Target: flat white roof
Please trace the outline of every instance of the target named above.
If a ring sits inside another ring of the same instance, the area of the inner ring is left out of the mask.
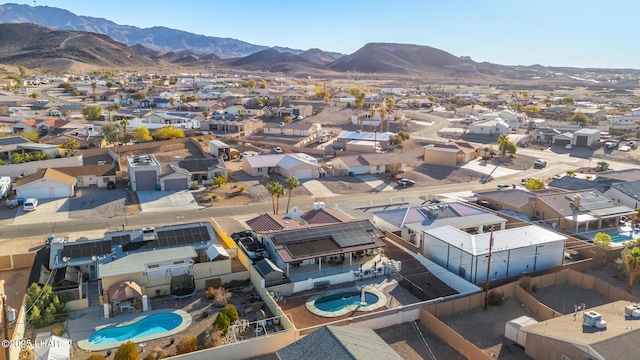
[[[197,257],[196,251],[190,246],[183,246],[183,247],[159,249],[158,250],[138,252],[125,255],[113,261],[103,264],[99,264],[99,275],[101,278],[121,275],[141,273],[147,271],[146,264],[155,264],[173,260],[180,260],[189,259]]]
[[[532,225],[523,227],[494,231],[493,234],[493,252],[502,251],[531,246],[536,246],[559,241],[564,241],[568,238],[564,236],[536,225]],[[480,255],[487,254],[489,250],[491,232],[480,234],[472,235],[451,226],[444,226],[426,230],[425,229],[424,233],[439,239],[439,240],[464,251],[470,253],[475,256]]]

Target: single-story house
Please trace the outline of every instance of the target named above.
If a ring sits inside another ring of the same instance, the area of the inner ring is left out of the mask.
[[[477,203],[483,206],[497,211],[504,210],[514,211],[524,215],[531,219],[535,219],[535,211],[536,193],[530,191],[519,189],[504,188],[500,190],[477,191]],[[547,193],[549,192],[541,189],[541,193]],[[557,191],[552,192],[557,194]]]
[[[455,141],[441,144],[430,144],[423,147],[424,151],[424,163],[426,164],[450,166],[456,166],[460,164],[464,164],[478,157],[480,152],[480,146],[478,145],[463,141]]]
[[[475,284],[484,284],[488,276],[491,281],[520,275],[561,265],[564,257],[564,244],[568,237],[535,225],[514,228],[494,231],[473,235],[451,226],[445,226],[424,230],[424,237],[425,256],[430,260],[467,280]],[[491,250],[490,263],[488,255]],[[487,273],[490,265],[490,274]]]
[[[302,122],[299,121],[295,122],[282,124],[276,123],[264,123],[263,128],[263,132],[266,134],[276,134],[290,136],[299,136],[304,137],[309,136],[315,133],[320,129],[320,125],[304,121]]]
[[[619,204],[624,205],[632,209],[636,209],[640,207],[640,179],[635,181],[627,182],[621,182],[612,184],[610,188],[605,193],[605,195],[611,198],[615,202]]]
[[[13,187],[16,191],[17,198],[33,198],[44,199],[70,197],[75,194],[76,178],[54,169],[39,169],[36,173],[16,181]]]
[[[636,214],[636,211],[630,207],[619,204],[610,199],[602,193],[594,189],[587,189],[587,190],[558,193],[550,193],[536,196],[535,209],[535,218],[550,223],[553,227],[563,231],[569,231],[577,233],[592,230],[596,230],[618,226],[622,216],[630,216]]]
[[[375,142],[379,143],[381,149],[384,150],[388,149],[390,136],[395,135],[394,133],[388,132],[381,133],[375,132],[344,131],[342,131],[337,137],[333,144],[334,149],[341,150],[345,150],[348,142],[355,140],[362,140]]]
[[[187,170],[191,175],[191,181],[196,181],[200,182],[204,180],[211,180],[221,175],[228,176],[228,170],[225,164],[221,159],[211,158],[194,158],[192,159],[184,159],[178,162],[178,166],[183,169]]]
[[[314,178],[319,177],[319,168],[317,159],[305,154],[299,153],[294,154],[271,154],[252,156],[245,156],[242,160],[242,170],[252,176],[263,176],[272,173],[277,173],[285,177],[294,176],[300,179]]]
[[[99,164],[97,165],[87,165],[72,167],[55,168],[55,170],[59,171],[76,179],[76,187],[81,188],[96,186],[99,188],[106,188],[109,181],[116,182],[116,173],[117,169],[116,164]]]
[[[553,145],[561,146],[565,146],[568,144],[572,144],[573,140],[574,142],[574,137],[573,133],[569,132],[565,132],[558,135],[554,136],[553,137]]]
[[[504,134],[509,134],[511,128],[507,122],[500,118],[494,118],[496,119],[481,120],[471,123],[468,127],[468,133],[473,134],[487,135]]]
[[[507,220],[488,211],[460,202],[451,203],[434,203],[422,206],[383,210],[372,212],[373,222],[379,229],[391,232],[417,247],[422,249],[423,243],[423,232],[428,229],[448,225],[472,234],[486,232],[492,225],[497,229],[505,229]]]
[[[339,156],[331,160],[332,165],[335,170],[333,175],[341,176],[350,175],[373,174],[379,174],[387,172],[394,174],[400,173],[405,171],[405,164],[396,154],[390,153],[370,153],[366,154]]]
[[[201,130],[210,131],[220,134],[235,136],[247,136],[259,132],[263,130],[264,124],[262,120],[254,118],[247,119],[226,117],[228,118],[223,117],[206,120],[201,123]]]
[[[191,173],[187,170],[173,164],[170,164],[162,169],[162,174],[158,178],[160,185],[160,190],[163,191],[181,190],[185,190],[189,189],[191,181]]]
[[[306,212],[302,212],[297,206],[293,206],[287,214],[281,215],[275,215],[270,213],[266,213],[245,221],[248,226],[255,232],[264,234],[277,231],[298,229],[302,225],[309,225],[332,224],[351,221],[355,220],[340,210],[325,208],[323,202],[315,202],[313,210]]]

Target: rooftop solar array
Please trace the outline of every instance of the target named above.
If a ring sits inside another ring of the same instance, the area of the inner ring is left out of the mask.
[[[198,158],[196,159],[186,159],[179,162],[179,166],[191,172],[206,171],[211,167],[215,165],[219,164],[219,160],[214,158]]]
[[[211,240],[207,226],[198,226],[196,227],[175,228],[168,230],[164,230],[156,229],[157,239],[144,241],[142,232],[138,231],[130,234],[112,236],[112,244],[123,246],[123,251],[128,252],[143,249],[143,250],[164,248],[201,243],[202,242],[207,242]]]
[[[376,236],[380,235],[369,221],[357,221],[309,228],[297,230],[287,231],[273,235],[272,238],[279,244],[290,244],[325,238],[332,238],[341,248],[369,244],[374,242],[372,233]]]
[[[13,137],[0,138],[0,145],[13,145],[25,143],[29,142],[29,141],[21,137],[17,136]]]
[[[89,241],[87,242],[69,244],[64,247],[61,253],[62,257],[66,257],[70,259],[77,259],[90,258],[93,256],[99,256],[106,255],[111,253],[111,241]]]
[[[613,205],[607,197],[601,196],[594,192],[588,193],[583,193],[579,195],[572,195],[575,196],[580,196],[580,210],[587,211],[605,208],[613,206]],[[573,197],[567,196],[568,199],[573,201]]]

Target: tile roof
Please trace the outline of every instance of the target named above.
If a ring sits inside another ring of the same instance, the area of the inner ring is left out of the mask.
[[[106,164],[104,165],[86,165],[74,167],[70,167],[54,168],[56,170],[73,177],[89,175],[102,176],[116,176],[116,164]]]
[[[312,360],[343,360],[398,359],[402,359],[390,345],[389,345],[371,329],[365,328],[352,328],[344,326],[325,326],[291,344],[277,351],[276,354],[280,360],[297,360],[301,359]]]
[[[353,221],[354,219],[350,217],[346,214],[338,210],[322,208],[315,210],[311,210],[300,217],[305,221],[301,223],[298,219],[288,218],[284,215],[263,214],[251,219],[245,221],[248,226],[253,230],[257,232],[274,232],[284,230],[288,230],[299,229],[303,227],[311,227],[319,225],[330,224]]]
[[[315,209],[306,213],[301,217],[305,220],[310,224],[320,224],[339,223],[344,221],[348,221],[353,220],[349,218],[345,219],[346,215],[340,211],[329,209],[322,208],[320,209]]]
[[[14,187],[15,188],[22,186],[41,179],[45,179],[65,183],[75,185],[77,181],[75,178],[60,171],[50,168],[46,169],[40,169],[35,173],[31,175],[21,179],[15,182]]]
[[[264,214],[252,219],[247,220],[246,223],[252,230],[259,232],[279,231],[285,228],[282,224],[271,215],[269,214]]]
[[[506,203],[513,206],[518,207],[522,207],[535,202],[536,194],[531,192],[518,189],[503,189],[501,190],[495,190],[483,192],[479,192],[478,195],[479,199],[483,198],[492,201],[500,203]]]

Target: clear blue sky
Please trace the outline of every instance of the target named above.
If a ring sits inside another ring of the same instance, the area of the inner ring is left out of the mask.
[[[507,65],[533,65],[615,68],[640,68],[640,49],[638,45],[640,0],[542,0],[530,1],[508,0],[406,0],[402,1],[360,0],[189,0],[183,1],[151,0],[37,0],[37,6],[61,7],[78,15],[104,18],[119,24],[143,27],[162,26],[210,36],[233,38],[255,44],[303,49],[316,48],[350,54],[370,42],[386,42],[428,45],[454,54],[471,56],[475,61],[485,61]],[[33,5],[33,1],[9,1],[15,3]]]

